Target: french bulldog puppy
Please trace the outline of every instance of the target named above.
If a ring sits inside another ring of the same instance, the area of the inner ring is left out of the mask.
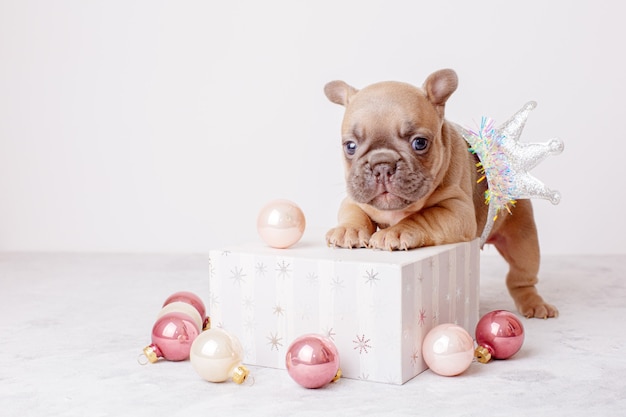
[[[477,183],[476,157],[468,151],[468,145],[455,125],[444,118],[445,103],[458,86],[457,74],[451,69],[442,69],[430,75],[421,88],[399,82],[380,82],[358,90],[342,81],[332,81],[325,86],[325,95],[332,102],[346,107],[341,129],[347,196],[340,206],[337,226],[328,231],[325,239],[332,247],[401,250],[473,240],[480,235],[485,225],[488,207],[484,202],[485,182]],[[558,316],[558,310],[543,300],[536,288],[540,257],[538,238],[530,200],[518,200],[510,215],[506,213],[499,216],[486,243],[494,244],[509,265],[506,283],[520,313],[527,317],[549,318]]]

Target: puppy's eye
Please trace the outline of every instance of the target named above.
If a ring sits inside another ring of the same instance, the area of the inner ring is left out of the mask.
[[[349,142],[344,143],[344,149],[346,154],[351,156],[355,154],[357,147],[357,146],[356,142],[352,141],[347,141]]]
[[[416,137],[412,139],[411,144],[413,150],[417,152],[421,152],[427,149],[428,145],[428,139],[427,139],[423,137]]]

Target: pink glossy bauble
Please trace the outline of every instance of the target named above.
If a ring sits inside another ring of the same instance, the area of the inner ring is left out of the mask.
[[[292,246],[300,240],[304,232],[306,224],[305,216],[300,208],[294,203],[288,200],[283,199],[271,201],[260,210],[257,220],[257,229],[260,236],[269,246],[282,249]]]
[[[173,294],[168,297],[163,304],[162,308],[174,302],[184,302],[189,304],[197,310],[201,317],[203,324],[204,329],[210,327],[209,323],[210,323],[209,319],[206,314],[206,310],[205,306],[200,297],[195,294],[191,292],[185,291],[181,291]]]
[[[430,330],[423,341],[422,352],[423,357],[426,363],[432,371],[440,375],[447,376],[453,376],[458,375],[465,371],[471,364],[474,354],[474,341],[468,332],[460,326],[453,324],[441,324]]]
[[[196,323],[190,316],[179,312],[170,312],[158,318],[153,327],[152,332],[152,344],[145,348],[144,351],[150,362],[155,362],[157,358],[163,358],[172,361],[179,361],[188,359],[192,343],[201,332]]]
[[[295,339],[288,348],[286,356],[286,366],[288,373],[295,382],[306,388],[319,388],[324,386],[340,376],[339,363],[339,355],[336,347],[331,339],[317,334],[308,334]]]
[[[520,350],[524,340],[524,328],[518,317],[514,314],[505,310],[495,310],[484,315],[477,324],[475,334],[476,338],[476,342],[479,346],[476,350],[476,355],[479,361],[484,363],[488,362],[491,358],[500,359],[508,359]]]

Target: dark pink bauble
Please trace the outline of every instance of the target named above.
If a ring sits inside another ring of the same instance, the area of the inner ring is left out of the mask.
[[[306,388],[319,388],[324,386],[334,380],[340,375],[339,366],[339,357],[337,349],[331,339],[317,334],[306,334],[294,340],[288,348],[286,356],[286,365],[288,373],[295,382]]]
[[[181,291],[173,294],[168,297],[165,301],[162,307],[164,307],[169,304],[175,302],[179,301],[187,303],[191,305],[198,311],[203,321],[206,317],[206,309],[204,304],[200,298],[195,294],[191,292],[185,291]]]
[[[150,348],[153,350],[156,357],[162,357],[171,361],[178,361],[185,360],[189,358],[192,343],[201,331],[197,326],[194,320],[188,315],[178,312],[171,312],[157,319],[152,330],[152,344],[146,349]],[[154,361],[147,355],[151,362]]]
[[[518,317],[514,314],[505,310],[497,310],[485,314],[478,322],[476,328],[476,343],[479,345],[476,352],[483,351],[486,357],[483,361],[477,353],[480,362],[488,362],[490,358],[501,359],[506,359],[516,354],[520,349],[524,340],[524,328]]]

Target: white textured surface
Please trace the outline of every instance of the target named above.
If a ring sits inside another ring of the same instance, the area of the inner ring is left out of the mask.
[[[251,386],[238,386],[233,383],[212,384],[199,379],[189,362],[161,362],[140,367],[136,359],[142,348],[149,343],[150,330],[163,301],[174,291],[187,290],[201,294],[205,303],[208,280],[208,255],[0,254],[0,415],[7,416],[179,416],[275,416],[360,415],[553,416],[626,415],[626,337],[623,319],[626,314],[626,256],[546,257],[543,261],[540,287],[543,295],[560,307],[561,317],[553,320],[524,320],[527,338],[521,351],[512,359],[484,364],[475,363],[460,377],[446,378],[427,371],[402,386],[343,379],[321,390],[307,390],[296,385],[285,371],[252,367],[255,383]],[[504,286],[505,265],[496,257],[482,255],[481,314],[498,308],[513,309]]]

